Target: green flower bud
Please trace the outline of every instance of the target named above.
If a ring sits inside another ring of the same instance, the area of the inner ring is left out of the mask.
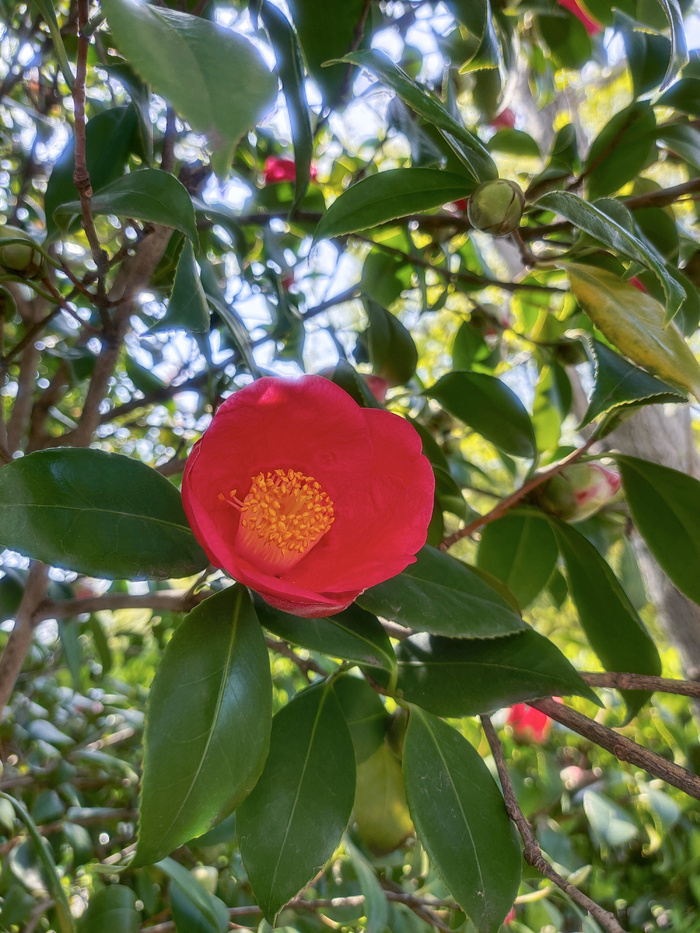
[[[467,212],[468,220],[474,228],[488,233],[496,237],[505,236],[517,228],[521,220],[524,204],[524,197],[519,185],[506,179],[498,179],[480,184],[469,198]]]
[[[620,488],[621,482],[620,473],[595,462],[571,464],[555,475],[536,490],[536,499],[541,509],[567,522],[577,522],[582,521],[599,511],[614,497]]]
[[[0,229],[0,265],[9,271],[25,273],[29,277],[40,271],[42,257],[40,253],[33,248],[33,243],[30,236],[20,229],[11,225],[2,225]],[[2,241],[16,238],[20,238],[28,243],[11,242],[4,245]]]

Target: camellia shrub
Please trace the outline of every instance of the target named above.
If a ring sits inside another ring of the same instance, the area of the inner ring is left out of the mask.
[[[10,933],[221,933],[229,929],[318,931],[619,933],[698,930],[700,755],[695,699],[700,698],[700,486],[692,407],[699,399],[700,56],[692,47],[698,18],[687,0],[286,0],[62,0],[0,3],[0,704],[0,927]]]

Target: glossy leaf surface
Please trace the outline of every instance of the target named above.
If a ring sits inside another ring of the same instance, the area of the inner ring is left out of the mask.
[[[485,640],[450,639],[420,634],[401,642],[397,649],[399,672],[398,687],[405,701],[415,704],[437,715],[452,717],[476,715],[516,703],[547,696],[578,695],[595,701],[595,696],[564,656],[552,642],[532,630],[505,637]]]
[[[196,132],[207,134],[214,151],[213,165],[218,174],[223,175],[228,171],[235,147],[242,135],[260,119],[272,105],[277,88],[277,81],[249,40],[202,17],[128,0],[105,0],[103,7],[118,47],[138,74],[172,105],[179,115],[189,122]]]
[[[135,864],[149,864],[193,837],[206,832],[241,803],[254,786],[260,774],[268,752],[271,718],[271,684],[268,655],[260,627],[246,589],[235,585],[209,598],[186,617],[168,644],[152,686],[146,720],[144,770],[139,839]]]
[[[471,187],[463,176],[445,171],[427,168],[401,168],[392,169],[364,178],[343,192],[325,213],[316,230],[315,238],[319,240],[361,231],[397,218],[439,207],[448,202],[463,198],[470,193]]]
[[[314,877],[332,855],[342,836],[351,813],[355,790],[355,758],[351,737],[337,698],[327,684],[319,684],[298,695],[274,716],[269,756],[263,772],[254,790],[238,811],[237,826],[241,852],[256,899],[267,920],[272,923],[283,905]]]
[[[520,880],[520,849],[501,794],[490,772],[477,752],[461,734],[438,718],[413,707],[404,746],[404,778],[409,808],[419,837],[436,869],[457,901],[478,929],[490,933],[497,930],[512,906]]]
[[[611,569],[594,545],[579,531],[567,524],[553,520],[553,527],[566,568],[570,592],[589,643],[607,670],[659,675],[661,670],[661,663],[658,651],[643,623]],[[649,697],[643,691],[624,691],[629,715],[634,715]]]
[[[471,638],[492,638],[527,629],[526,625],[505,599],[464,564],[427,545],[418,554],[416,563],[412,564],[400,575],[369,589],[358,598],[359,605],[378,615],[419,631],[448,636]]]
[[[0,469],[0,544],[47,563],[93,576],[111,579],[169,578],[186,576],[203,570],[209,562],[187,524],[178,490],[155,470],[133,459],[95,449],[66,448],[41,451],[23,457]]]
[[[503,451],[513,456],[532,458],[536,452],[534,431],[526,409],[512,390],[497,378],[483,373],[467,372],[453,372],[442,377],[425,392],[428,396],[437,400],[448,411]]]
[[[388,636],[375,616],[356,605],[332,616],[312,618],[302,618],[272,607],[262,600],[256,600],[256,608],[261,624],[274,634],[287,641],[305,648],[358,663],[391,671],[395,666],[395,655]]]
[[[697,571],[700,561],[700,482],[691,476],[673,469],[633,457],[619,456],[616,459],[622,475],[624,491],[634,522],[659,564],[678,588],[696,603],[700,603],[700,577]]]
[[[195,245],[198,241],[193,203],[184,186],[173,176],[160,170],[144,168],[125,175],[106,186],[91,199],[93,215],[113,214],[123,218],[132,218],[175,228],[186,234]],[[53,213],[59,225],[67,225],[72,217],[81,215],[81,203],[75,200],[60,205]]]
[[[540,516],[523,512],[511,512],[502,518],[485,526],[482,530],[477,559],[478,567],[491,573],[505,584],[515,596],[523,609],[535,598],[548,582],[558,557],[558,548],[550,527]]]

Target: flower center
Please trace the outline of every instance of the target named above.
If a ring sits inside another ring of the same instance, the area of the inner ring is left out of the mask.
[[[258,568],[272,574],[280,574],[294,567],[330,528],[334,520],[333,502],[315,478],[292,470],[278,470],[267,472],[261,472],[252,478],[249,492],[241,502],[236,496],[236,490],[232,490],[228,500],[222,493],[219,497],[240,511],[241,517],[236,540],[237,549],[242,557]]]

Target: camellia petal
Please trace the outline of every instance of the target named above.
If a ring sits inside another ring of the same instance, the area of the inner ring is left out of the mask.
[[[192,451],[183,477],[183,502],[190,525],[213,563],[281,609],[304,616],[329,615],[348,606],[363,590],[403,571],[425,542],[433,504],[434,481],[431,466],[422,453],[420,439],[410,423],[385,410],[362,409],[343,389],[320,376],[307,376],[295,381],[265,377],[235,393],[221,406],[208,430]]]

